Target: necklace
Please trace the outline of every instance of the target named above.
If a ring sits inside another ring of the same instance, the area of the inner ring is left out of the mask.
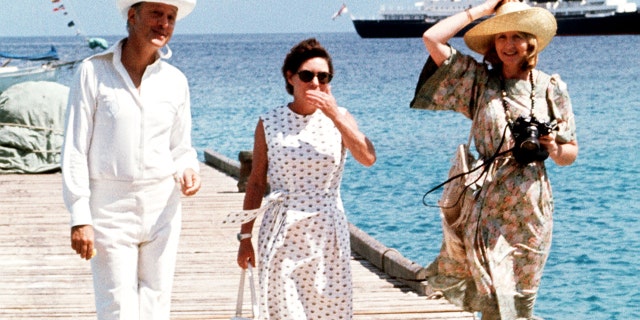
[[[501,98],[507,122],[510,124],[512,123],[512,120],[509,106],[506,100],[507,94],[505,86],[505,79],[501,76]],[[533,116],[535,92],[535,87],[533,77],[533,69],[529,73],[529,80],[531,87],[531,95],[530,93],[531,106],[530,115]]]

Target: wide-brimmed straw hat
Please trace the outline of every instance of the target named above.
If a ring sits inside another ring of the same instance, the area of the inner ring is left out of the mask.
[[[514,31],[525,32],[536,36],[538,44],[537,53],[541,52],[549,43],[556,34],[557,26],[555,17],[546,9],[537,7],[532,7],[522,2],[506,2],[497,9],[495,16],[481,22],[464,34],[464,41],[470,49],[483,55],[485,55],[492,45],[495,35],[500,33]]]
[[[178,8],[176,20],[179,20],[185,17],[192,12],[196,4],[196,0],[152,0],[148,1],[134,0],[116,0],[116,5],[118,9],[126,20],[128,17],[128,11],[131,6],[137,3],[142,2],[150,2],[161,3],[174,6]]]

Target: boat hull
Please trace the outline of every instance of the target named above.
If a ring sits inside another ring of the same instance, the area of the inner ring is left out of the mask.
[[[640,11],[626,13],[618,13],[612,16],[602,17],[587,17],[583,16],[573,17],[556,17],[558,28],[557,35],[563,36],[576,35],[611,35],[634,34],[640,34]],[[436,24],[420,20],[397,20],[353,19],[354,26],[358,34],[363,38],[406,38],[421,37],[425,30]],[[462,36],[472,25],[471,25],[455,35],[458,37]]]
[[[15,69],[0,70],[0,92],[4,91],[11,86],[18,83],[29,81],[56,81],[58,69],[52,66],[45,65],[36,67]]]

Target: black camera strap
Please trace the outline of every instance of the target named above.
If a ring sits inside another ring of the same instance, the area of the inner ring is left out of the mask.
[[[501,75],[500,79],[501,89],[501,98],[507,123],[501,139],[501,141],[495,153],[480,165],[465,172],[456,175],[439,184],[428,191],[423,196],[423,204],[430,207],[451,208],[449,207],[444,207],[437,205],[432,205],[427,203],[426,200],[427,195],[449,183],[454,180],[481,169],[483,169],[483,173],[479,175],[476,180],[469,184],[465,184],[463,191],[456,201],[451,207],[456,206],[464,194],[467,188],[472,184],[476,183],[479,179],[483,177],[488,169],[490,164],[498,157],[508,153],[512,152],[514,148],[501,152],[500,151],[505,140],[507,127],[508,128],[513,131],[513,120],[512,120],[509,106],[506,100],[507,93],[506,92],[506,87],[504,78]],[[533,77],[533,71],[529,71],[529,81],[531,85],[531,92],[530,96],[531,102],[531,109],[530,114],[533,116],[535,92],[535,87]],[[477,117],[477,114],[479,107],[476,107],[476,114],[473,119],[472,126],[472,130]],[[468,140],[467,148],[469,148],[471,139],[472,132],[470,130],[469,142]]]

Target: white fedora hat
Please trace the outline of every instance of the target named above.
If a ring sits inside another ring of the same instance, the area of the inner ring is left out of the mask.
[[[128,18],[128,11],[131,6],[137,3],[142,2],[150,2],[161,3],[177,7],[178,9],[176,20],[179,20],[185,17],[192,12],[196,4],[196,0],[152,0],[148,1],[134,0],[116,0],[116,5],[118,9],[121,13],[125,20]]]
[[[555,35],[557,30],[557,25],[555,17],[546,9],[537,7],[532,7],[522,2],[506,2],[497,9],[495,16],[483,21],[465,33],[464,40],[468,47],[472,50],[481,54],[486,54],[492,43],[496,34],[512,31],[525,32],[536,36],[538,43],[538,47],[537,52],[541,52],[549,43]]]

